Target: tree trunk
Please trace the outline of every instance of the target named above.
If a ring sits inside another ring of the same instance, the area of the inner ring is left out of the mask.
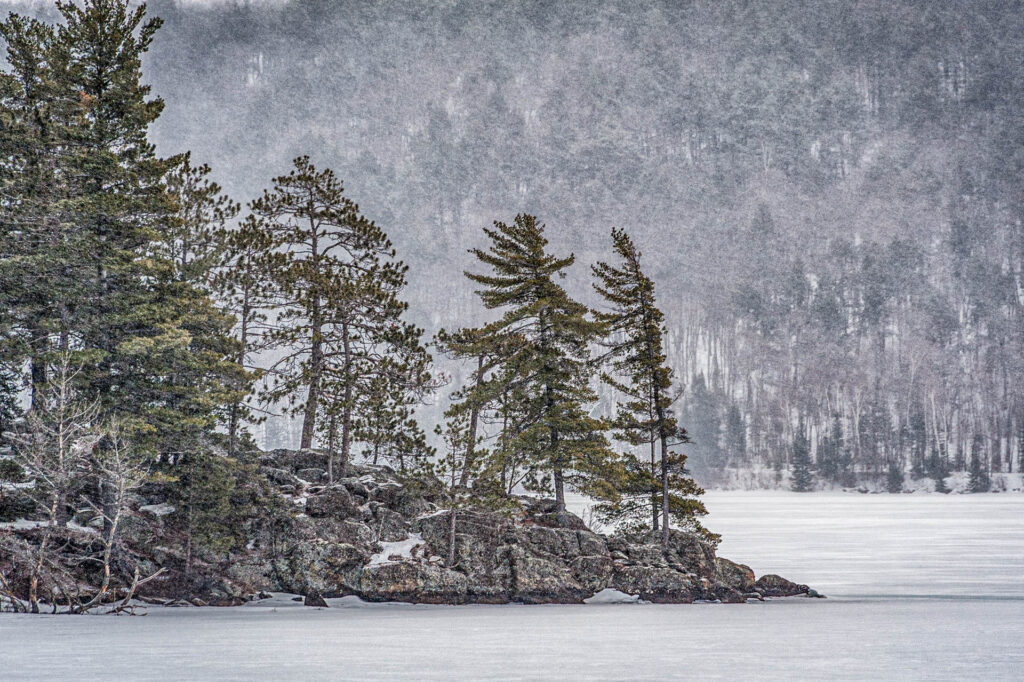
[[[449,569],[454,567],[456,556],[456,533],[457,513],[453,500],[453,505],[450,511],[449,518],[448,536],[447,559],[446,565]]]
[[[345,369],[344,373],[345,387],[343,397],[342,426],[342,439],[339,462],[339,473],[342,478],[346,476],[350,456],[352,421],[352,389],[351,364],[352,350],[347,325],[342,324],[343,346],[345,358]]]
[[[323,360],[322,337],[320,327],[316,326],[313,333],[311,352],[310,375],[308,393],[304,411],[304,415],[300,446],[301,450],[311,448],[315,429],[316,416],[319,402],[320,383],[323,366]]]
[[[328,439],[328,483],[332,485],[334,481],[333,468],[335,455],[336,437],[337,426],[336,425],[336,416],[332,413],[329,426]]]
[[[654,531],[659,531],[659,522],[660,512],[657,501],[657,495],[652,491],[651,497],[652,515],[652,526]],[[653,476],[657,476],[658,472],[656,458],[656,447],[655,440],[652,439],[651,444],[651,472]]]
[[[38,412],[45,411],[46,407],[45,395],[45,391],[44,387],[47,382],[47,369],[45,361],[42,358],[42,349],[36,348],[33,353],[31,361],[31,409]]]
[[[244,295],[240,319],[241,326],[239,336],[240,348],[236,361],[240,368],[245,369],[246,352],[248,345],[248,319],[251,312],[249,302],[248,286]],[[229,454],[234,457],[237,453],[238,436],[241,408],[240,402],[236,400],[231,407],[228,429],[229,433]]]
[[[555,465],[553,475],[555,488],[556,504],[556,520],[559,527],[567,527],[567,518],[564,491],[563,471],[560,465]]]
[[[459,484],[462,487],[467,487],[469,482],[470,473],[475,459],[475,445],[479,416],[479,404],[474,402],[470,415],[470,420],[466,451],[463,467],[460,477]],[[478,366],[474,389],[478,389],[482,380],[483,360],[483,356],[478,356]]]
[[[667,459],[668,453],[667,435],[663,428],[661,431],[661,476],[662,498],[662,543],[663,549],[667,549],[669,545],[670,533],[669,508],[669,492]]]

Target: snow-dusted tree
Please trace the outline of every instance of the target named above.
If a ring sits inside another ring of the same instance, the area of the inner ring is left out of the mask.
[[[813,489],[813,478],[812,463],[809,440],[806,435],[803,419],[801,418],[793,439],[792,452],[792,471],[791,489],[796,492],[806,492]]]
[[[14,459],[34,482],[29,493],[42,520],[39,541],[31,548],[28,599],[32,612],[38,612],[40,579],[47,565],[51,563],[54,539],[59,528],[66,526],[69,517],[67,508],[77,502],[89,470],[89,458],[92,447],[100,439],[98,405],[82,400],[74,386],[81,369],[69,352],[63,352],[48,367],[49,382],[45,386],[46,398],[40,403],[46,407],[29,410],[25,421],[11,437]]]
[[[240,212],[240,205],[222,192],[222,188],[209,178],[212,169],[207,165],[192,166],[190,154],[186,153],[178,166],[166,178],[166,189],[176,200],[177,210],[168,220],[157,246],[158,251],[173,264],[175,279],[192,284],[208,292],[212,290],[213,279],[224,259],[225,240],[228,223]]]
[[[243,424],[257,422],[247,389],[262,376],[264,370],[255,364],[255,356],[271,344],[268,336],[270,312],[277,298],[270,274],[284,255],[273,251],[273,236],[255,216],[249,215],[235,228],[221,232],[221,260],[214,272],[212,285],[219,307],[235,318],[234,336],[237,342],[235,362],[246,374],[238,376],[239,382],[228,410],[227,428],[230,454],[237,453]]]
[[[286,354],[269,371],[271,385],[265,396],[270,400],[290,399],[304,416],[300,447],[310,448],[318,431],[317,418],[324,413],[338,431],[340,470],[344,475],[359,419],[370,392],[385,384],[400,408],[409,404],[405,397],[417,395],[430,387],[429,356],[419,341],[423,331],[401,319],[408,305],[398,298],[405,285],[406,265],[397,259],[390,241],[377,225],[360,214],[358,206],[343,195],[343,187],[330,169],[318,171],[306,157],[299,157],[290,174],[276,178],[274,188],[250,204],[279,257],[268,273],[276,293],[278,309],[267,339]]]
[[[624,395],[625,400],[618,405],[612,425],[617,438],[632,446],[650,446],[650,471],[637,466],[634,455],[628,453],[627,468],[629,473],[625,504],[603,506],[605,513],[620,520],[639,521],[638,515],[650,518],[654,529],[658,529],[660,513],[663,545],[668,547],[670,518],[683,519],[686,528],[700,528],[696,517],[707,513],[702,503],[694,498],[702,492],[685,473],[685,457],[671,452],[670,447],[688,442],[685,430],[680,428],[670,408],[679,394],[672,391],[673,373],[667,363],[663,347],[664,316],[656,304],[654,283],[642,270],[640,253],[624,230],[612,229],[612,239],[615,252],[621,262],[614,265],[600,262],[591,267],[596,279],[594,287],[607,303],[608,309],[595,315],[605,325],[608,336],[604,343],[611,372],[602,374],[602,379]],[[635,503],[640,497],[650,506],[641,514],[641,506]],[[661,447],[656,457],[656,446]]]
[[[589,382],[594,373],[588,346],[603,334],[603,324],[589,319],[589,309],[569,296],[556,281],[574,261],[574,256],[560,258],[548,253],[544,229],[532,215],[519,214],[511,225],[495,221],[493,229],[484,229],[491,242],[489,250],[471,250],[481,262],[491,268],[491,274],[465,273],[470,280],[482,287],[478,292],[486,308],[504,310],[502,318],[480,329],[480,334],[491,338],[489,345],[507,344],[502,362],[512,370],[498,381],[509,379],[515,384],[516,411],[525,416],[526,428],[505,443],[503,448],[522,454],[529,467],[552,477],[559,523],[565,523],[565,482],[598,498],[617,498],[613,482],[621,473],[619,461],[604,437],[605,424],[589,415],[587,405],[597,398]],[[547,477],[537,480],[542,489],[550,489]]]
[[[988,492],[991,488],[991,476],[982,452],[983,446],[983,435],[976,434],[972,439],[970,457],[968,490],[973,493],[984,492]]]

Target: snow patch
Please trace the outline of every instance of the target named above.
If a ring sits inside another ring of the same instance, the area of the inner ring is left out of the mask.
[[[25,490],[36,488],[36,479],[20,483],[4,482],[0,482],[0,490],[8,491]]]
[[[396,555],[402,559],[411,559],[415,548],[426,543],[419,533],[412,533],[404,540],[393,542],[381,542],[382,551],[372,556],[368,565],[373,566],[384,565],[397,562],[389,558]]]
[[[173,513],[177,510],[174,506],[166,503],[140,506],[139,511],[148,513],[158,517],[168,515]]]
[[[0,529],[19,530],[27,530],[41,527],[49,525],[47,521],[42,521],[22,519],[8,522],[0,522]]]
[[[17,519],[18,520],[7,522],[0,522],[0,530],[29,530],[49,526],[49,522],[45,520],[39,520]],[[97,530],[72,522],[68,522],[66,527],[70,530],[92,534],[97,534]]]
[[[640,603],[640,599],[639,595],[631,595],[612,588],[605,588],[589,598],[583,600],[585,604],[609,604]]]

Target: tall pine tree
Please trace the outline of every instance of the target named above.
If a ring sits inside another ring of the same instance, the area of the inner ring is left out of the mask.
[[[359,214],[359,207],[343,195],[343,187],[329,168],[319,172],[306,157],[299,157],[290,173],[274,179],[275,187],[251,204],[251,211],[280,257],[268,274],[276,293],[277,310],[273,328],[266,333],[269,341],[286,353],[269,371],[273,382],[266,395],[271,401],[286,398],[299,403],[296,410],[304,416],[300,447],[310,448],[319,432],[331,446],[336,442],[341,471],[344,476],[360,421],[370,419],[366,411],[371,393],[386,390],[392,401],[374,405],[375,409],[405,410],[413,400],[432,388],[429,355],[419,340],[423,331],[402,319],[408,305],[398,297],[405,286],[406,267],[397,257],[390,241],[378,225]],[[332,471],[335,448],[331,447],[329,467]]]
[[[642,489],[651,504],[652,527],[657,530],[660,511],[663,546],[668,546],[671,517],[680,518],[690,529],[700,529],[696,517],[706,514],[706,508],[694,497],[702,492],[684,472],[685,458],[671,452],[669,447],[689,441],[672,414],[671,405],[678,396],[671,395],[673,370],[668,366],[663,347],[664,315],[656,306],[654,282],[642,271],[640,253],[624,230],[612,229],[612,242],[620,263],[615,265],[601,262],[591,267],[596,278],[594,287],[607,303],[609,310],[597,314],[597,319],[605,325],[609,336],[605,342],[612,372],[603,374],[602,379],[625,396],[625,401],[619,405],[613,423],[617,438],[633,446],[647,445],[650,449],[650,476],[641,476],[638,467],[633,466],[633,490]],[[656,446],[661,446],[657,456]]]
[[[532,215],[519,214],[511,225],[499,222],[485,232],[491,241],[490,248],[470,251],[491,270],[490,274],[465,273],[469,279],[482,287],[478,292],[486,308],[504,310],[502,318],[480,329],[494,347],[503,344],[509,349],[502,362],[512,370],[501,379],[517,384],[518,411],[525,416],[528,426],[508,440],[505,447],[520,452],[531,469],[549,476],[555,495],[557,521],[565,524],[565,487],[567,483],[599,499],[618,497],[613,481],[620,475],[618,461],[604,437],[604,423],[590,416],[587,406],[598,398],[589,383],[594,373],[588,345],[603,335],[604,325],[589,318],[589,309],[571,298],[556,281],[574,261],[573,255],[561,258],[548,253],[544,229]],[[547,479],[537,479],[542,489],[548,489]]]

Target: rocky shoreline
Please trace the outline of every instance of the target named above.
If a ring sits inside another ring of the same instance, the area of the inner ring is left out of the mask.
[[[195,604],[236,605],[273,591],[305,595],[307,604],[324,606],[323,599],[353,595],[367,601],[441,604],[578,603],[609,589],[656,603],[735,602],[801,595],[817,596],[813,590],[775,575],[756,577],[750,567],[716,556],[714,544],[695,534],[673,531],[668,551],[661,550],[660,533],[634,537],[606,536],[590,531],[581,519],[570,514],[567,526],[556,526],[553,502],[523,498],[512,513],[479,508],[458,508],[452,536],[450,501],[436,478],[402,476],[387,467],[351,465],[347,476],[327,485],[321,454],[315,451],[276,451],[259,454],[259,470],[274,508],[271,513],[246,525],[246,546],[227,555],[193,547],[186,563],[174,508],[159,485],[148,486],[136,502],[137,511],[126,524],[123,536],[127,563],[136,565],[143,574],[162,573],[137,593],[140,598],[157,604],[184,600]],[[31,536],[31,527],[5,530]],[[449,565],[449,539],[454,538],[453,562]],[[88,535],[87,525],[67,532]]]

